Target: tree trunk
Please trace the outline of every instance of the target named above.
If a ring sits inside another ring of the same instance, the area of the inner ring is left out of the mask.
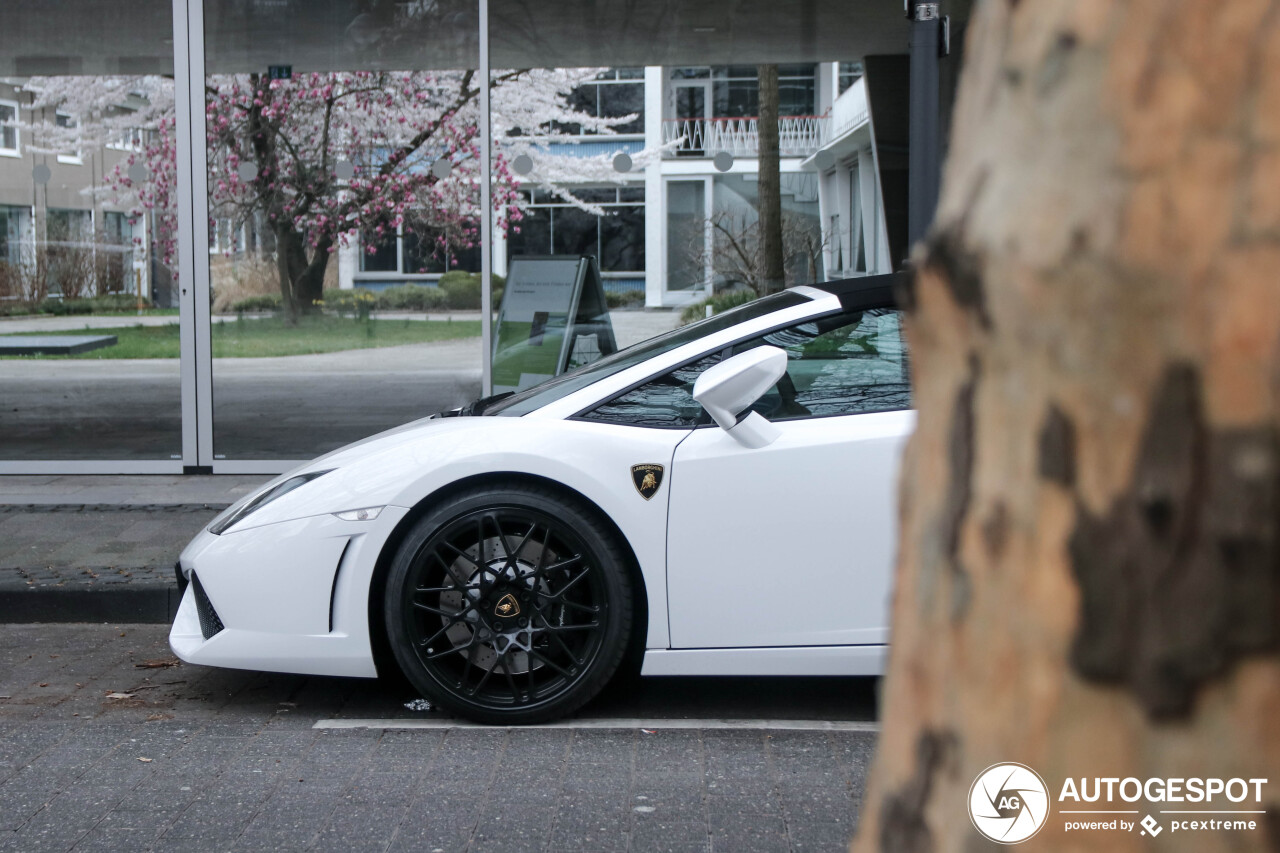
[[[777,65],[760,65],[758,69],[758,136],[759,140],[758,175],[758,202],[762,271],[762,292],[768,294],[785,288],[785,281],[780,188],[778,115],[779,109],[778,74]]]
[[[328,247],[332,244],[324,238],[313,251],[312,259],[308,262],[303,235],[289,225],[285,224],[276,226],[276,256],[282,299],[286,318],[290,324],[295,324],[301,315],[315,311],[315,303],[322,299],[324,279],[329,257]]]
[[[992,0],[976,7],[937,222],[914,258],[918,273],[907,297],[919,422],[905,459],[890,667],[881,717],[885,722],[854,851],[967,851],[988,849],[967,812],[970,788],[982,770],[997,762],[1022,762],[1043,776],[1053,808],[1034,850],[1280,850],[1280,618],[1280,6],[1273,2],[1189,0],[1178,4]],[[1197,804],[1058,802],[1067,777],[1173,777],[1270,778],[1259,802]],[[1060,812],[1088,808],[1138,810],[1168,828],[1162,809],[1258,809],[1254,832],[1065,832],[1064,820],[1116,818]]]

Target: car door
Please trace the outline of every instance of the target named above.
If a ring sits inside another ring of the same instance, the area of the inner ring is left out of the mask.
[[[915,422],[909,399],[908,361],[898,312],[890,307],[847,312],[773,332],[733,348],[735,353],[766,343],[786,350],[789,368],[776,386],[751,407],[778,426],[781,435],[765,448],[747,448],[719,427],[701,425],[677,446],[671,470],[667,548],[669,616],[672,648],[731,648],[876,644],[887,642],[891,571],[896,542],[896,485],[902,447]]]

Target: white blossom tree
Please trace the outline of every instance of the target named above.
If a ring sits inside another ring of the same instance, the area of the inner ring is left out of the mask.
[[[32,120],[23,126],[32,135],[31,149],[39,153],[62,154],[116,145],[123,154],[104,177],[105,186],[89,189],[103,194],[111,204],[127,211],[134,223],[147,213],[155,214],[151,238],[156,256],[167,266],[172,266],[176,252],[176,127],[172,78],[153,76],[33,77],[23,87],[31,96]],[[58,113],[71,120],[59,123]]]

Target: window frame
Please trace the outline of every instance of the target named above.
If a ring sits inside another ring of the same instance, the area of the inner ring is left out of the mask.
[[[729,87],[733,84],[758,83],[758,74],[732,73],[734,69],[745,67],[734,65],[708,65],[704,66],[671,66],[667,72],[666,87],[672,89],[680,85],[694,86],[701,83],[706,85],[703,120],[758,118],[759,106],[757,101],[754,114],[738,116],[718,113],[715,108],[717,86]],[[820,63],[779,63],[779,118],[815,117],[820,102],[818,82]],[[781,90],[788,85],[800,84],[812,87],[807,112],[788,112],[783,110]],[[803,65],[809,70],[793,73],[792,69]],[[667,116],[664,109],[664,120],[679,120],[676,115]]]
[[[619,118],[615,116],[601,116],[600,111],[600,86],[636,86],[640,94],[640,108],[637,112],[635,121],[639,123],[639,129],[631,130],[622,130],[609,134],[604,134],[594,131],[588,131],[579,126],[577,133],[572,135],[585,138],[606,136],[608,140],[638,140],[644,138],[644,126],[645,114],[643,69],[630,66],[611,67],[606,71],[600,73],[595,79],[581,83],[573,88],[573,94],[587,87],[594,87],[595,103],[594,118]],[[622,77],[622,72],[640,70],[639,77]],[[556,131],[563,133],[565,129],[561,128]]]
[[[139,126],[133,126],[125,129],[115,140],[105,143],[106,148],[112,150],[139,153],[143,150],[145,129]]]
[[[443,270],[432,272],[421,272],[407,269],[410,253],[406,250],[405,241],[408,235],[417,235],[421,241],[423,235],[408,228],[404,222],[396,226],[395,231],[386,235],[395,242],[395,270],[367,270],[363,268],[365,261],[367,244],[364,232],[358,233],[351,245],[357,255],[356,262],[357,268],[353,274],[356,288],[364,284],[388,285],[395,286],[403,284],[434,284],[442,276],[454,271],[462,271],[478,275],[478,269],[473,270],[461,263],[455,265],[453,261],[460,257],[452,247],[446,249]],[[473,249],[479,250],[478,244]]]
[[[60,111],[55,111],[55,125],[70,130],[79,130],[81,127],[80,116]],[[61,154],[55,154],[56,162],[60,164],[80,166],[84,164],[83,149],[78,144],[75,153]],[[58,119],[66,118],[72,124],[64,125],[58,124]],[[82,140],[77,132],[77,143]]]
[[[891,302],[884,304],[882,300],[865,304],[845,304],[843,299],[839,308],[799,320],[792,320],[742,337],[653,374],[611,395],[605,399],[596,401],[564,419],[589,423],[645,429],[678,430],[691,430],[718,426],[706,415],[705,408],[693,425],[674,425],[666,426],[591,419],[587,416],[598,408],[611,403],[650,383],[716,354],[721,354],[721,361],[732,354],[734,349],[744,343],[793,327],[856,311],[888,309],[905,313],[901,307]],[[787,419],[778,423],[785,423],[840,417],[849,417],[912,410],[913,406],[895,409],[882,409],[872,412],[834,413]]]
[[[573,255],[558,255],[554,252],[555,244],[555,210],[560,209],[582,210],[578,206],[548,193],[550,201],[539,201],[539,187],[521,188],[521,193],[529,193],[528,198],[521,203],[521,211],[546,210],[549,216],[548,243],[544,251],[531,252],[530,255],[568,257]],[[628,210],[641,212],[646,218],[649,214],[646,200],[624,201],[621,196],[625,190],[640,190],[643,194],[645,187],[641,182],[621,185],[583,186],[572,188],[576,192],[595,190],[611,190],[615,194],[612,201],[590,202],[606,211],[605,217],[612,211]],[[601,265],[600,274],[606,278],[627,278],[641,276],[646,272],[645,268],[635,269],[603,269],[603,235],[602,224],[604,216],[595,216],[595,249],[593,253]],[[508,238],[505,249],[509,263],[512,256],[512,241]],[[640,236],[643,244],[646,230],[641,229]],[[641,252],[642,263],[648,261]]]
[[[7,107],[12,109],[14,116],[9,120],[0,119],[0,129],[12,128],[14,136],[14,146],[10,148],[3,145],[3,133],[0,131],[0,156],[19,158],[22,156],[21,135],[19,124],[19,113],[21,106],[18,100],[0,99],[0,107]]]
[[[865,76],[865,67],[861,61],[838,61],[836,65],[837,98],[843,94]]]

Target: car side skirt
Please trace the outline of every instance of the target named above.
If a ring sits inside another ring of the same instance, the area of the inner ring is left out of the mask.
[[[888,645],[859,645],[855,646],[784,647],[738,649],[702,649],[648,650],[644,657],[642,676],[876,676],[884,674]]]

